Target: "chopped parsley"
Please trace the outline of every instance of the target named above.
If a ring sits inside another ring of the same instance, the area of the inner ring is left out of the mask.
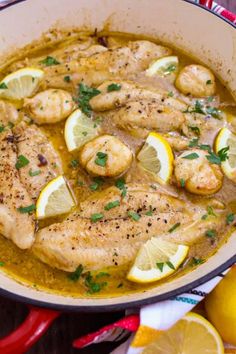
[[[23,214],[25,213],[29,213],[33,212],[36,208],[35,204],[31,204],[31,205],[25,207],[21,207],[17,208],[18,211]]]
[[[111,209],[112,209],[120,205],[120,201],[118,200],[114,200],[116,201],[110,202],[109,203],[105,205],[104,209],[108,211]]]
[[[227,153],[229,149],[229,147],[226,147],[219,150],[217,154],[211,151],[208,151],[209,155],[206,156],[207,160],[212,164],[222,165],[221,164],[221,162],[226,161],[228,159],[228,155]]]
[[[206,85],[211,85],[212,84],[212,80],[207,80],[206,83]]]
[[[79,164],[78,160],[75,159],[71,160],[71,161],[69,165],[71,168],[76,169],[77,168]]]
[[[198,147],[199,139],[197,138],[193,138],[189,143],[189,145],[187,146],[192,147]]]
[[[180,185],[183,189],[185,186],[185,181],[182,177],[180,180]]]
[[[91,215],[91,221],[94,223],[102,219],[104,216],[102,213],[95,213]]]
[[[207,144],[200,144],[199,147],[200,149],[206,151],[210,152],[211,150],[211,146]]]
[[[1,83],[0,84],[0,89],[6,89],[9,87],[3,82]]]
[[[3,267],[5,264],[5,262],[1,261],[0,262],[0,267]]]
[[[38,170],[32,171],[32,169],[29,170],[29,175],[32,177],[36,176],[40,174],[41,174],[41,170]]]
[[[102,178],[98,177],[95,177],[93,180],[93,182],[90,186],[90,188],[89,186],[90,190],[94,191],[98,189],[104,182]]]
[[[118,91],[121,89],[121,85],[113,83],[109,85],[108,84],[107,91],[107,92]]]
[[[122,191],[121,196],[124,197],[125,197],[127,193],[127,189],[126,188],[124,179],[120,178],[121,179],[116,180],[115,184],[117,188],[121,190]]]
[[[102,122],[103,118],[101,117],[96,117],[94,120],[94,126],[93,127],[95,128]]]
[[[96,275],[96,279],[99,279],[103,277],[108,277],[111,275],[109,273],[105,272],[100,272]]]
[[[214,99],[214,97],[213,96],[209,96],[207,99],[208,102],[212,102]]]
[[[91,115],[91,107],[89,103],[90,99],[99,94],[100,94],[100,91],[95,88],[90,87],[84,84],[85,83],[80,83],[79,86],[79,94],[78,98],[75,98],[75,100],[78,104],[79,107],[85,115],[86,114],[89,118]]]
[[[216,231],[217,230],[211,229],[210,229],[205,232],[205,236],[209,238],[215,238],[217,234]]]
[[[5,130],[5,126],[2,124],[0,124],[0,133],[1,133]]]
[[[67,75],[67,76],[64,77],[64,81],[68,83],[72,82],[71,81],[71,77]]]
[[[175,224],[167,231],[170,233],[171,233],[177,229],[179,226],[180,228],[181,223],[179,222]]]
[[[192,130],[195,134],[199,136],[200,135],[200,131],[199,127],[195,126],[188,126],[188,128]]]
[[[84,131],[82,133],[83,136],[87,136],[88,132]]]
[[[214,118],[218,119],[222,119],[221,118],[222,111],[214,107],[208,106],[205,107],[198,99],[195,103],[195,104],[191,110],[190,107],[186,108],[188,109],[183,112],[186,113],[196,113],[204,115],[210,115]]]
[[[208,216],[212,216],[216,217],[217,216],[214,211],[214,210],[211,206],[207,206],[207,214],[204,214],[201,218],[202,220],[206,220]]]
[[[46,66],[60,65],[59,64],[61,63],[55,59],[55,58],[51,56],[47,56],[45,59],[39,62],[40,63]]]
[[[205,262],[205,260],[200,258],[193,257],[191,261],[191,264],[192,266],[199,265]]]
[[[108,157],[108,154],[101,152],[97,152],[96,156],[98,157],[95,159],[95,163],[100,166],[103,167],[106,165]]]
[[[167,75],[171,74],[172,72],[176,71],[176,64],[170,64],[169,66],[164,69],[164,73]]]
[[[138,220],[142,217],[137,213],[132,211],[128,211],[128,216],[131,218],[135,221],[140,221]]]
[[[175,94],[171,91],[168,92],[168,97],[173,97],[174,95]]]
[[[226,224],[229,225],[234,221],[235,217],[236,216],[232,213],[231,213],[227,215],[226,218]]]
[[[83,270],[83,266],[80,264],[73,273],[69,274],[68,277],[71,280],[75,282],[79,280],[82,274]]]
[[[77,182],[78,187],[79,186],[83,186],[84,184],[84,182],[79,180]]]
[[[181,158],[192,160],[196,159],[200,156],[196,153],[191,153],[189,154],[184,156]]]
[[[96,282],[90,272],[88,272],[85,279],[85,286],[87,287],[88,291],[89,294],[93,294],[101,291],[107,284],[107,282]]]
[[[28,165],[29,164],[29,160],[23,155],[19,155],[17,161],[15,165],[16,169],[18,169],[19,171],[19,169],[24,167]]]
[[[150,216],[154,215],[153,214],[153,211],[152,206],[149,206],[149,210],[145,213],[145,215]]]

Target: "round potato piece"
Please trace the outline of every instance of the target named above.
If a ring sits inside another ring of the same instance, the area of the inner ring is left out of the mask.
[[[82,166],[86,169],[88,173],[98,176],[112,177],[117,176],[124,172],[130,167],[132,160],[132,153],[130,149],[122,142],[117,138],[113,136],[109,135],[102,135],[85,144],[80,152],[79,159]]]
[[[214,95],[216,90],[215,78],[212,72],[208,69],[203,66],[199,65],[188,65],[182,69],[178,75],[175,84],[178,89],[185,95],[190,94],[194,97],[205,97]]]
[[[73,100],[71,94],[64,90],[58,89],[49,89],[39,93],[33,97],[25,100],[24,105],[29,112],[34,122],[40,125],[43,124],[49,124],[56,123],[68,117],[72,111],[74,105]]]
[[[212,194],[216,192],[221,188],[223,180],[223,175],[219,166],[215,164],[211,164],[206,158],[208,152],[198,149],[193,150],[187,150],[185,151],[175,159],[175,169],[174,171],[177,182],[180,187],[184,185],[185,189],[194,194],[203,195],[208,195]],[[189,159],[193,156],[197,158]]]

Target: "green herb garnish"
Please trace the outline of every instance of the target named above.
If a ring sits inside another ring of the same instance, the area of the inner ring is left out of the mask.
[[[163,272],[164,265],[163,261],[162,263],[156,263],[157,268],[162,272]]]
[[[168,92],[168,97],[173,97],[174,95],[175,94],[171,91]]]
[[[70,83],[71,81],[71,77],[69,76],[65,76],[64,79],[65,82]]]
[[[226,224],[229,225],[234,221],[235,217],[236,216],[232,213],[231,213],[227,215],[226,218]]]
[[[189,154],[184,156],[181,158],[192,160],[196,159],[200,156],[196,153],[191,153]]]
[[[125,197],[127,193],[127,189],[126,188],[124,179],[121,178],[121,179],[116,180],[115,184],[117,188],[121,190],[122,191],[121,196],[124,197]]]
[[[209,231],[208,229],[205,233],[205,237],[206,236],[209,238],[215,238],[217,234],[216,231],[217,230],[211,229]]]
[[[55,58],[51,56],[47,56],[45,59],[39,62],[40,63],[46,66],[60,65],[59,64],[61,63],[55,59]]]
[[[83,266],[80,264],[73,273],[69,274],[68,277],[71,280],[75,282],[79,280],[82,274],[83,270]]]
[[[212,81],[211,80],[207,80],[206,83],[206,85],[208,85],[212,84]]]
[[[35,204],[31,204],[31,205],[25,207],[21,207],[17,208],[18,211],[23,214],[25,213],[29,213],[33,212],[36,208]]]
[[[135,221],[140,221],[138,220],[142,217],[137,213],[132,211],[128,211],[128,216],[131,218]]]
[[[120,205],[120,201],[118,200],[114,200],[116,201],[110,202],[109,203],[105,205],[104,209],[107,210],[107,211]]]
[[[227,153],[229,149],[229,147],[226,147],[219,150],[217,154],[211,151],[208,151],[209,155],[206,156],[207,160],[212,164],[222,165],[221,164],[221,162],[226,161],[228,159],[228,155]]]
[[[1,261],[0,262],[0,267],[3,267],[5,264],[5,262]]]
[[[32,171],[32,169],[29,170],[29,175],[32,177],[36,176],[40,174],[41,174],[41,170],[38,170]]]
[[[9,87],[3,82],[1,83],[0,84],[0,89],[6,89]]]
[[[180,180],[180,185],[183,189],[185,186],[185,181],[182,177]]]
[[[95,88],[89,87],[82,83],[80,83],[79,86],[79,97],[77,98],[75,98],[75,100],[78,104],[79,108],[81,108],[82,112],[88,116],[89,118],[91,115],[91,107],[89,103],[90,99],[99,94],[100,94],[100,91]]]
[[[77,168],[79,164],[78,160],[75,159],[71,160],[71,161],[69,165],[71,168],[76,169]]]
[[[188,126],[188,128],[192,130],[195,134],[199,136],[200,135],[200,131],[199,127],[195,126]]]
[[[180,222],[179,222],[175,224],[167,231],[170,233],[171,233],[177,229],[181,224]]]
[[[94,280],[90,272],[89,271],[85,279],[85,285],[88,289],[88,293],[91,294],[97,293],[98,292],[102,290],[107,284],[107,282],[101,282],[99,283],[94,281]]]
[[[95,213],[91,215],[91,221],[94,223],[102,219],[104,216],[102,213]]]
[[[152,206],[149,206],[149,211],[146,212],[145,215],[150,216],[151,216],[153,215],[153,211]]]
[[[28,165],[29,164],[29,160],[23,155],[19,155],[17,161],[15,165],[16,169],[18,169],[19,171],[19,169],[24,167]]]
[[[177,68],[175,64],[170,64],[169,66],[164,69],[164,73],[167,75],[171,74],[172,72],[176,71],[176,67]]]
[[[118,91],[121,89],[121,85],[113,83],[109,85],[108,84],[107,91],[107,92]]]
[[[2,124],[0,124],[0,133],[1,133],[5,130],[5,126]]]
[[[193,257],[191,261],[191,264],[192,266],[199,265],[205,262],[206,261],[200,258]]]
[[[189,143],[189,145],[187,146],[192,147],[198,147],[199,139],[197,138],[193,138]]]
[[[93,191],[97,190],[104,182],[102,178],[98,177],[96,177],[93,179],[93,183],[90,185],[90,189]]]
[[[111,275],[109,273],[105,272],[100,272],[96,275],[96,279],[99,279],[103,277],[108,277]]]
[[[100,166],[104,167],[106,164],[108,158],[108,154],[101,152],[97,152],[97,155],[96,153],[97,158],[95,159],[95,163]]]

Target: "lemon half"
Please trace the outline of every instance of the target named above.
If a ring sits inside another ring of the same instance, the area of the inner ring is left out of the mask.
[[[229,147],[229,149],[227,153],[228,157],[226,160],[221,162],[221,166],[224,173],[228,178],[232,180],[236,183],[236,135],[231,132],[228,128],[222,128],[219,133],[216,139],[215,144],[215,149],[217,153],[222,149],[225,148]]]
[[[64,214],[70,212],[71,210],[76,204],[72,194],[63,176],[58,176],[58,177],[49,182],[43,189],[40,194],[38,200],[36,204],[36,216],[38,219],[42,219],[56,216]]]
[[[142,354],[213,354],[224,354],[224,349],[222,341],[216,329],[203,317],[197,314],[190,312],[184,318],[179,321],[170,329],[162,333],[159,338],[150,344],[143,350]]]
[[[144,145],[140,151],[137,156],[137,161],[138,159],[140,165],[146,170],[154,174],[158,181],[164,184],[168,182],[172,174],[173,170],[173,165],[174,157],[170,146],[166,139],[164,139],[159,133],[152,132],[148,136]]]
[[[188,253],[189,247],[184,245],[180,245],[154,237],[147,241],[141,248],[138,253],[134,263],[129,272],[127,276],[128,280],[139,283],[147,283],[156,281],[166,277],[170,275],[175,272],[184,260]]]
[[[82,146],[87,142],[91,140],[98,135],[99,125],[94,121],[90,118],[83,114],[80,109],[75,110],[68,118],[65,125],[64,135],[67,147],[69,151],[72,151],[78,149]]]
[[[34,68],[29,67],[20,69],[6,76],[0,83],[0,98],[4,98],[10,100],[20,100],[32,96],[38,87],[40,82],[44,75],[44,71]]]

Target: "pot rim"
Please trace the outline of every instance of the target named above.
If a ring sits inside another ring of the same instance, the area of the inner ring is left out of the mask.
[[[61,311],[72,312],[91,312],[95,313],[102,312],[110,312],[121,311],[127,309],[133,308],[138,308],[144,305],[148,305],[157,302],[172,298],[183,293],[187,292],[200,285],[210,280],[216,276],[221,276],[221,273],[231,266],[236,262],[236,255],[235,255],[213,270],[202,277],[166,293],[147,297],[146,299],[136,300],[127,301],[120,304],[106,305],[95,305],[93,306],[89,305],[85,306],[75,305],[65,305],[42,301],[37,300],[26,297],[4,289],[5,288],[0,287],[0,295],[12,300],[26,304],[44,308],[57,310]],[[219,14],[199,4],[195,3],[190,0],[180,0],[193,5],[194,5],[204,10],[217,17],[221,20],[227,23],[231,26],[236,29],[236,24],[227,19]],[[9,3],[4,6],[0,8],[0,12],[12,6],[28,0],[16,0],[13,2]],[[96,298],[93,299],[96,301]]]

